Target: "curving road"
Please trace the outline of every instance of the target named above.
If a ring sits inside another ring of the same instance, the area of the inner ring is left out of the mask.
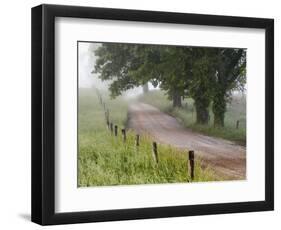
[[[173,117],[162,112],[158,109],[145,103],[137,102],[137,103],[130,105],[128,126],[139,133],[147,133],[161,143],[170,145],[182,149],[190,149],[194,150],[196,155],[201,157],[204,164],[208,165],[215,171],[217,175],[229,180],[246,179],[246,148],[238,145],[232,142],[217,138],[202,135],[185,128]]]

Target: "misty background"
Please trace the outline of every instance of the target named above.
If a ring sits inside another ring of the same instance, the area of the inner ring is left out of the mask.
[[[87,42],[79,42],[78,45],[78,80],[79,88],[96,88],[102,90],[108,90],[109,84],[110,86],[111,81],[103,81],[99,79],[98,74],[92,72],[94,69],[97,58],[94,53],[96,49],[98,49],[101,45],[101,43]],[[135,87],[134,89],[126,90],[128,91],[122,93],[122,96],[129,97],[134,97],[140,95],[143,91],[142,87]],[[149,90],[156,89],[151,85],[153,84],[149,83]]]
[[[87,42],[78,42],[78,63],[79,77],[78,75],[79,88],[97,88],[103,90],[108,90],[109,84],[110,86],[111,81],[103,81],[99,79],[98,74],[92,72],[94,69],[96,62],[97,58],[94,53],[96,49],[98,49],[102,44],[103,43]],[[128,97],[134,97],[140,95],[143,91],[142,87],[135,87],[135,88],[128,90],[127,91],[122,93],[123,96]],[[247,90],[247,82],[244,87],[245,87],[244,92],[238,91],[239,90],[235,90],[231,93],[234,95],[239,95],[244,97]],[[149,82],[148,84],[149,90],[157,90],[160,88],[158,87],[154,88],[152,84]]]

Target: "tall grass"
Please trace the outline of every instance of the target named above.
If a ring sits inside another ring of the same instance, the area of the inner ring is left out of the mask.
[[[178,182],[186,182],[191,181],[188,171],[187,153],[165,145],[158,145],[159,159],[158,165],[154,160],[152,152],[152,139],[148,136],[141,136],[139,148],[135,147],[135,134],[132,130],[127,132],[127,140],[124,144],[120,133],[120,129],[126,125],[128,102],[121,97],[111,101],[105,94],[103,97],[107,106],[110,111],[110,120],[119,126],[119,134],[117,137],[111,135],[105,124],[104,112],[93,89],[79,89],[79,142],[78,165],[78,187],[91,186],[120,185],[139,184],[169,183]],[[200,159],[197,159],[195,166],[195,176],[194,181],[210,181],[222,179],[216,177],[211,170],[207,168],[203,170],[200,165]]]
[[[214,127],[213,122],[214,116],[210,107],[210,122],[206,125],[202,125],[196,124],[196,111],[194,107],[194,101],[190,98],[183,100],[183,108],[173,108],[172,103],[167,97],[163,91],[159,90],[153,90],[146,94],[141,96],[139,100],[152,105],[158,108],[162,111],[167,113],[173,116],[186,127],[198,132],[208,135],[222,138],[236,142],[242,145],[246,145],[246,99],[242,97],[236,96],[233,97],[231,102],[227,104],[227,111],[225,114],[225,127],[220,128]],[[236,129],[236,123],[239,119],[239,127],[240,128]]]

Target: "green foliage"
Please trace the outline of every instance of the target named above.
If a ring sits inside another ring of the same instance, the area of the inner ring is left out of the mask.
[[[185,47],[181,46],[147,45],[109,43],[105,43],[94,52],[98,58],[95,67],[95,72],[100,74],[101,80],[111,80],[109,89],[112,97],[116,97],[124,91],[147,83],[152,82],[154,86],[158,86],[165,91],[169,99],[173,101],[173,107],[182,107],[182,98],[188,96],[194,98],[197,114],[197,123],[202,124],[207,124],[209,116],[209,106],[212,101],[212,109],[215,116],[215,125],[224,127],[224,115],[226,111],[226,104],[233,90],[243,90],[246,83],[246,53],[245,49],[227,48]]]
[[[145,47],[141,46],[138,46],[127,44],[107,43],[104,44],[95,51],[95,55],[99,57],[98,58],[95,64],[95,72],[100,74],[100,78],[105,81],[106,80],[113,80],[110,86],[111,97],[116,97],[122,93],[122,91],[130,89],[136,86],[138,86],[147,82],[141,79],[133,78],[131,77],[130,72],[138,68],[141,64],[142,59],[141,55],[136,54]]]
[[[102,107],[98,102],[95,92],[92,90],[84,90],[79,89],[79,143],[78,166],[78,187],[105,185],[118,185],[141,184],[187,182],[191,180],[187,170],[187,153],[165,145],[158,145],[159,159],[158,165],[153,158],[152,151],[152,139],[148,136],[141,136],[139,150],[135,146],[135,133],[128,130],[126,143],[123,143],[120,133],[117,138],[111,135],[105,124],[104,113]],[[110,110],[110,119],[121,128],[126,124],[127,114],[127,101],[119,97],[113,100],[104,95],[103,96],[107,105]],[[210,181],[223,179],[215,176],[212,170],[208,168],[203,170],[200,165],[200,159],[196,159],[195,172],[195,177],[194,181]]]
[[[212,85],[213,81],[212,77],[214,76],[215,70],[213,67],[212,59],[210,59],[212,49],[208,48],[203,48],[199,49],[192,49],[195,57],[193,61],[192,68],[193,69],[192,76],[192,80],[189,87],[190,89],[190,96],[194,99],[198,124],[207,124],[209,117],[209,111],[208,109],[211,102],[212,90]]]
[[[223,49],[216,51],[213,63],[216,69],[216,73],[213,82],[213,104],[212,109],[215,116],[214,121],[215,126],[224,127],[224,118],[226,110],[226,105],[230,98],[233,90],[238,90],[244,91],[244,86],[246,83],[246,54],[245,50],[241,49]]]

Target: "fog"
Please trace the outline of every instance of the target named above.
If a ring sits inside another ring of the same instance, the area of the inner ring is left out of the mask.
[[[99,79],[98,74],[92,73],[94,69],[97,58],[94,53],[94,52],[97,48],[101,46],[101,43],[97,43],[79,42],[78,45],[78,67],[79,71],[78,74],[79,84],[79,88],[96,88],[100,90],[108,90],[109,84],[110,86],[110,81],[103,81]],[[123,92],[122,96],[129,98],[131,98],[135,97],[139,95],[143,92],[141,87],[136,87],[136,88]],[[149,89],[154,89],[154,88],[150,82],[149,85]]]
[[[91,73],[94,69],[95,64],[96,60],[96,56],[94,54],[94,50],[98,48],[101,45],[98,43],[91,43],[79,42],[78,45],[78,62],[79,76],[78,75],[79,82],[79,88],[89,88],[93,87],[100,88],[104,88],[104,89],[108,87],[107,84],[101,81],[96,74]]]

